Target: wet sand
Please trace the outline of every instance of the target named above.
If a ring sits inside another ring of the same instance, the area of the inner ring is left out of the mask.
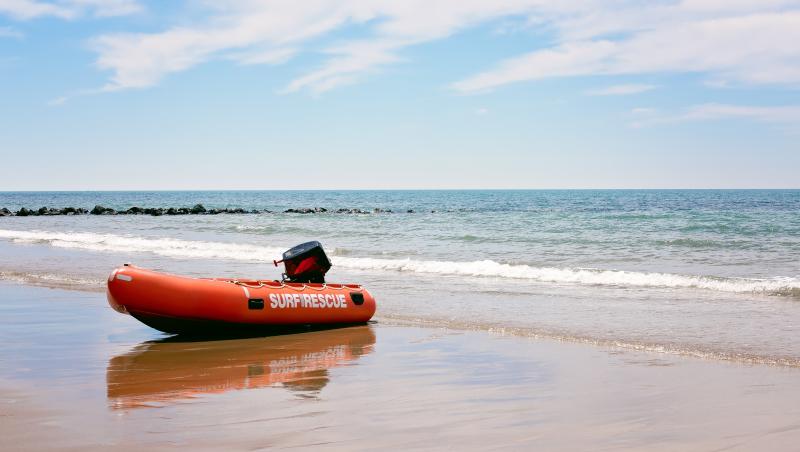
[[[250,450],[266,448],[304,448],[339,450],[390,449],[696,450],[796,450],[800,437],[800,369],[704,360],[476,332],[391,325],[379,322],[364,326],[261,338],[192,342],[163,335],[109,309],[102,294],[0,283],[0,450],[172,449],[215,450]]]

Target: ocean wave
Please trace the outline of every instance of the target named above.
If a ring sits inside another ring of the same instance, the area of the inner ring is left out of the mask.
[[[660,246],[680,247],[698,249],[744,249],[757,247],[759,245],[755,242],[740,240],[719,240],[707,239],[685,238],[677,238],[679,239],[662,240],[656,241],[655,243]]]
[[[85,290],[87,289],[95,291],[104,290],[104,280],[87,278],[76,277],[67,275],[47,273],[10,271],[0,271],[0,280],[9,281],[27,285],[32,285],[56,288]]]
[[[713,290],[722,292],[743,293],[758,293],[800,297],[800,278],[780,277],[766,279],[744,278],[728,278],[712,276],[681,275],[677,274],[584,268],[537,267],[526,265],[505,264],[490,260],[468,262],[426,261],[403,259],[338,258],[336,264],[347,268],[369,270],[382,270],[462,276],[490,277],[529,280],[538,282],[585,285],[627,287],[688,288]]]
[[[0,238],[8,239],[18,243],[33,243],[48,244],[55,247],[87,250],[91,251],[128,253],[145,252],[172,258],[222,259],[253,261],[269,261],[283,253],[283,249],[244,244],[200,241],[192,241],[169,238],[150,238],[109,234],[68,232],[0,230]]]
[[[754,278],[740,278],[615,270],[610,269],[546,267],[504,263],[491,260],[471,261],[445,261],[357,257],[336,255],[331,258],[335,266],[354,270],[402,272],[453,276],[502,278],[547,283],[618,287],[639,287],[687,289],[700,289],[733,293],[756,293],[800,298],[800,278],[792,277]],[[286,247],[270,247],[248,244],[196,241],[168,238],[149,238],[108,234],[35,231],[0,230],[0,238],[23,243],[42,243],[57,247],[106,252],[137,253],[143,252],[172,258],[209,259],[268,262],[280,255]]]
[[[259,234],[267,235],[271,234],[282,233],[318,234],[320,231],[307,228],[286,225],[281,223],[280,225],[235,225],[229,228],[231,230],[237,232],[249,233],[258,235]],[[210,230],[214,230],[212,227]]]

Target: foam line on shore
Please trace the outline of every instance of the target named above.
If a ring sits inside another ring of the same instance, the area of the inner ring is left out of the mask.
[[[387,271],[469,277],[481,277],[502,278],[548,283],[620,287],[645,287],[708,290],[733,293],[754,293],[783,296],[800,297],[800,280],[796,277],[752,278],[740,278],[615,270],[607,269],[540,267],[521,264],[510,264],[487,260],[466,262],[354,257],[332,257],[334,265],[353,270]],[[197,241],[168,238],[150,238],[110,234],[34,231],[0,230],[0,238],[23,243],[39,243],[57,247],[106,252],[145,252],[172,258],[211,259],[263,262],[269,262],[280,255],[287,247],[271,247],[249,244]]]
[[[514,327],[502,326],[490,323],[468,322],[442,318],[423,318],[393,314],[381,314],[375,318],[384,325],[425,327],[472,331],[485,331],[494,335],[521,337],[591,345],[601,347],[642,352],[663,354],[707,360],[718,360],[738,363],[800,368],[800,358],[789,355],[770,355],[738,350],[727,350],[706,345],[674,342],[650,342],[626,338],[594,337],[589,335],[532,327]]]
[[[105,280],[99,279],[81,278],[68,275],[40,272],[27,272],[0,270],[0,280],[12,282],[27,285],[84,291],[105,291]]]

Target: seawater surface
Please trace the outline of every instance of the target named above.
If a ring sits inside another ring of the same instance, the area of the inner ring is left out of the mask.
[[[330,281],[363,283],[377,296],[379,321],[449,326],[735,361],[800,366],[800,343],[796,340],[800,323],[800,190],[567,190],[563,191],[366,191],[40,192],[0,193],[0,206],[11,209],[53,207],[188,207],[201,202],[206,208],[268,209],[274,212],[251,215],[0,217],[0,278],[27,283],[97,290],[113,267],[126,262],[165,271],[196,276],[279,278],[281,273],[271,263],[284,249],[303,241],[320,239],[333,260]],[[393,213],[351,214],[284,214],[285,209],[305,207],[380,209]]]

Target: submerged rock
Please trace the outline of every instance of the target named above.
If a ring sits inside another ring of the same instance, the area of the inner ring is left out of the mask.
[[[206,213],[207,211],[203,205],[201,204],[196,204],[195,206],[191,208],[191,213],[193,214],[197,214]]]
[[[100,205],[97,205],[89,212],[93,215],[116,215],[117,213],[114,209],[105,207]]]
[[[335,211],[336,213],[353,214],[368,214],[369,212],[361,210],[356,208],[350,209],[344,208],[340,208]]]
[[[0,217],[5,216],[12,216],[15,214],[6,208],[0,208]]]

